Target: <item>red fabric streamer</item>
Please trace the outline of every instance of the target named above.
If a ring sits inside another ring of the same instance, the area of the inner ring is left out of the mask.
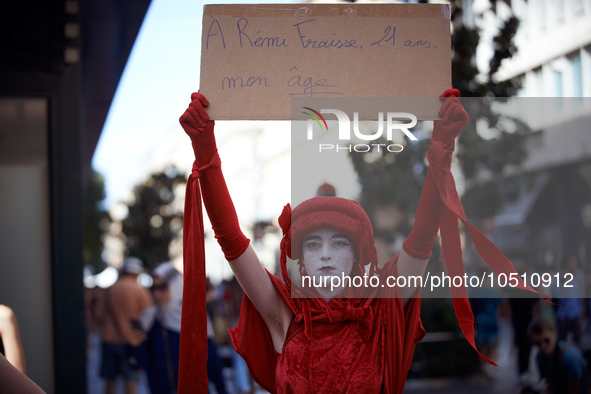
[[[184,302],[182,310],[180,344],[178,393],[207,393],[208,382],[207,373],[207,349],[206,290],[205,253],[202,203],[198,177],[204,169],[194,168],[193,173],[188,179],[186,191],[183,224],[183,253],[184,275],[183,300],[191,302]]]
[[[249,242],[240,229],[236,213],[221,170],[221,164],[216,145],[214,131],[214,122],[209,120],[208,114],[204,109],[209,103],[201,93],[192,93],[190,106],[180,118],[181,125],[191,139],[196,159],[193,166],[193,171],[187,183],[183,229],[184,287],[181,327],[179,371],[179,393],[207,392],[207,360],[206,277],[202,199],[208,214],[216,237],[227,260],[234,260],[244,253]]]
[[[451,89],[444,93],[441,97],[448,97],[442,106],[439,115],[444,117],[440,121],[436,121],[430,148],[426,155],[430,164],[427,175],[426,184],[435,185],[443,206],[439,220],[442,250],[447,271],[450,277],[464,277],[465,273],[458,223],[458,218],[463,222],[470,235],[474,245],[479,254],[491,269],[497,274],[504,274],[517,273],[509,259],[483,234],[474,226],[467,221],[457,192],[455,182],[450,169],[454,139],[468,120],[467,115],[459,101],[459,91]],[[481,357],[490,364],[497,365],[477,350],[474,337],[474,318],[468,298],[466,286],[456,286],[452,284],[451,291],[455,313],[464,336]],[[539,293],[519,279],[518,288]],[[545,295],[544,300],[549,300]]]

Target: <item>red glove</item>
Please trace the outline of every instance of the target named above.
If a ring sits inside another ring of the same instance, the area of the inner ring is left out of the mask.
[[[203,200],[215,234],[227,260],[233,260],[240,256],[246,249],[249,242],[240,229],[235,209],[226,185],[218,155],[214,132],[214,121],[210,121],[207,113],[204,108],[209,105],[207,99],[200,93],[194,93],[190,96],[192,100],[188,108],[180,118],[181,125],[191,139],[196,159],[193,168],[193,176],[199,177]]]
[[[204,108],[209,105],[208,100],[200,93],[193,93],[191,96],[191,103],[183,115],[179,119],[181,125],[191,139],[197,166],[201,167],[210,162],[217,149],[214,133],[214,128],[215,122],[209,120],[209,116]]]
[[[443,205],[430,167],[417,209],[414,225],[411,232],[403,244],[403,249],[412,257],[426,259],[430,257],[433,244],[438,232],[440,215]],[[449,171],[451,164],[451,160],[455,144],[455,139],[468,120],[468,116],[459,100],[459,89],[449,89],[440,96],[445,99],[439,112],[441,120],[435,121],[430,148],[426,155],[431,165],[435,165]]]
[[[455,139],[468,121],[469,117],[460,102],[459,97],[459,90],[455,89],[449,89],[440,96],[444,101],[440,109],[438,115],[442,118],[439,120],[434,122],[434,128],[432,136],[432,141],[440,141],[444,143],[454,142]]]

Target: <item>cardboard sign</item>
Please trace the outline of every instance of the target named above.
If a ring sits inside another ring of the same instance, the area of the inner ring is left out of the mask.
[[[439,4],[302,4],[254,5],[205,5],[203,20],[200,90],[210,101],[209,114],[213,120],[289,120],[291,115],[291,98],[346,97],[437,97],[451,86],[451,69],[450,14],[448,6]],[[428,109],[422,108],[420,119],[435,119],[439,105]]]

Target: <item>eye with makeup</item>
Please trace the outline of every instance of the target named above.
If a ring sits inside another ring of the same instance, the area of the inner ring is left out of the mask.
[[[304,246],[306,250],[312,251],[317,250],[320,246],[320,242],[316,240],[307,240],[304,242]]]
[[[347,240],[349,239],[343,238],[337,238],[339,239],[334,239],[332,243],[332,246],[336,248],[343,248],[348,247],[351,245],[350,241]]]
[[[330,241],[330,246],[335,249],[339,249],[344,248],[351,246],[350,240],[346,237],[339,235],[331,238]],[[322,246],[322,241],[318,239],[314,238],[309,238],[311,239],[304,240],[304,248],[309,251],[314,251],[318,249]]]

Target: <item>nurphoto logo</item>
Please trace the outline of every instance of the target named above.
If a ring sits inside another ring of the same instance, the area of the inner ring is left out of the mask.
[[[314,128],[323,132],[328,132],[329,128],[326,119],[322,114],[331,114],[336,116],[338,123],[338,144],[322,143],[319,144],[319,152],[331,151],[334,152],[344,151],[351,152],[368,152],[375,149],[379,152],[383,149],[393,153],[402,152],[403,146],[394,142],[393,137],[394,131],[401,132],[411,140],[416,141],[417,139],[410,130],[417,124],[417,120],[416,116],[410,113],[402,112],[387,112],[384,121],[384,112],[379,112],[377,118],[377,131],[369,133],[362,132],[359,127],[359,112],[353,112],[353,135],[359,140],[367,142],[365,143],[355,144],[351,143],[351,121],[349,116],[343,111],[335,109],[321,109],[318,111],[309,107],[301,107],[305,110],[304,114],[310,117],[307,122],[307,140],[314,140]],[[388,144],[384,143],[377,143],[377,141],[384,133],[384,129],[386,139],[392,143]],[[349,141],[349,144],[341,144],[340,142]],[[370,141],[375,141],[375,143],[370,143]]]

